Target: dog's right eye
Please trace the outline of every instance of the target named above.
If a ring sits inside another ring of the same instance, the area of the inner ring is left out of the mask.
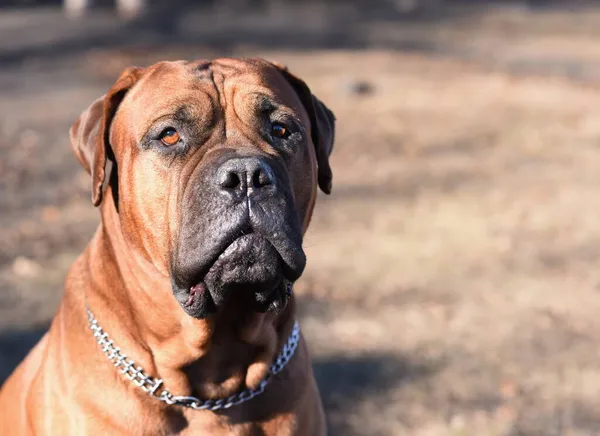
[[[166,128],[160,135],[160,141],[166,146],[172,146],[177,144],[180,140],[181,139],[179,133],[173,128]]]
[[[287,127],[280,123],[274,123],[271,128],[271,135],[274,137],[281,139],[285,139],[289,137],[290,133],[289,129]]]

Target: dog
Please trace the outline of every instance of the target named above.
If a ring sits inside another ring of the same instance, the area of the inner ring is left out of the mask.
[[[307,347],[295,318],[296,310],[293,284],[302,274],[307,260],[301,244],[314,210],[318,187],[328,195],[332,188],[332,172],[329,161],[334,142],[335,116],[310,90],[306,83],[279,64],[260,59],[219,59],[211,61],[162,62],[146,68],[126,68],[108,92],[85,110],[69,130],[75,155],[91,177],[92,203],[100,209],[101,222],[89,245],[69,270],[59,307],[49,330],[0,389],[0,435],[326,435],[325,418]]]

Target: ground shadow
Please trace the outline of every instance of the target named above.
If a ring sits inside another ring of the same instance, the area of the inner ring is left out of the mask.
[[[353,429],[347,418],[361,403],[369,401],[377,404],[386,401],[386,393],[396,390],[403,384],[407,384],[432,375],[438,370],[435,364],[427,364],[414,361],[407,357],[389,353],[371,353],[367,354],[334,356],[318,358],[313,361],[313,367],[327,416],[329,434],[332,436],[353,435]]]
[[[23,359],[34,345],[35,345],[48,329],[48,325],[36,326],[31,329],[25,330],[10,330],[0,331],[0,386],[14,369]]]
[[[364,401],[384,401],[386,392],[396,390],[400,385],[431,376],[437,370],[434,365],[415,362],[409,358],[389,353],[371,353],[367,354],[332,356],[314,359],[313,367],[328,418],[329,433],[331,436],[352,434],[352,428],[343,418]],[[48,326],[40,326],[27,330],[7,330],[0,333],[0,386],[47,330]]]

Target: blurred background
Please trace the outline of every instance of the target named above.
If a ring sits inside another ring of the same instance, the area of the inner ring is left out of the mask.
[[[116,6],[112,2],[0,0],[0,384],[45,330],[59,302],[66,270],[88,242],[99,220],[91,204],[88,178],[69,149],[68,128],[83,109],[106,90],[124,67],[164,60],[256,55],[288,64],[337,115],[337,139],[333,156],[334,186],[331,197],[321,195],[306,242],[309,266],[297,287],[301,323],[310,345],[332,435],[551,436],[600,434],[600,114],[600,2],[552,1],[355,0],[351,1],[251,0],[175,1],[123,0]]]

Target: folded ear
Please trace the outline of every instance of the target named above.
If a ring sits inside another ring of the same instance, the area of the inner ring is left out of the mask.
[[[281,64],[271,62],[280,72],[292,86],[295,90],[308,113],[311,124],[311,134],[312,140],[316,148],[316,153],[318,169],[318,183],[321,190],[327,194],[331,194],[332,184],[332,173],[329,161],[329,157],[333,149],[335,130],[335,117],[332,111],[327,108],[316,96],[314,96],[305,82],[289,72],[287,68]]]
[[[110,124],[119,105],[127,92],[140,78],[143,70],[136,67],[132,67],[125,70],[110,89],[106,95],[93,102],[79,117],[70,129],[70,139],[75,154],[83,167],[92,176],[92,201],[94,206],[98,206],[102,200],[107,160],[107,156],[112,156],[112,151],[109,141]]]

